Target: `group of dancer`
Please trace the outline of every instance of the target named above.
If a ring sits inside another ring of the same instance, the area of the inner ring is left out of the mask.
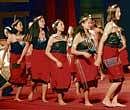
[[[11,27],[5,27],[7,38],[8,36],[7,42],[3,56],[2,61],[4,63],[4,57],[9,48],[10,54],[10,71],[11,75],[9,81],[10,84],[15,85],[17,89],[15,100],[21,101],[20,96],[23,86],[27,84],[27,77],[31,76],[32,85],[29,96],[28,95],[28,100],[32,101],[34,92],[38,83],[42,83],[42,98],[41,96],[43,102],[48,102],[46,98],[47,91],[49,82],[53,91],[57,93],[57,97],[59,105],[66,105],[63,98],[65,92],[67,92],[71,84],[72,76],[74,76],[74,80],[76,83],[76,92],[78,93],[82,92],[84,96],[86,106],[94,106],[90,101],[89,96],[91,87],[97,87],[98,83],[99,76],[99,72],[102,80],[104,76],[105,76],[101,67],[105,68],[106,72],[109,77],[110,83],[111,84],[107,92],[105,97],[102,102],[105,106],[110,107],[125,107],[125,105],[119,103],[118,98],[124,79],[124,74],[123,68],[128,69],[130,68],[129,66],[128,57],[126,49],[126,41],[124,36],[122,33],[122,28],[118,26],[118,21],[121,15],[120,8],[117,4],[108,7],[108,22],[105,27],[104,31],[96,27],[94,22],[91,16],[83,16],[79,22],[80,27],[79,31],[75,34],[72,26],[69,27],[67,35],[63,34],[65,27],[64,22],[58,18],[52,25],[54,32],[55,33],[48,37],[45,28],[45,20],[43,16],[39,16],[34,19],[30,24],[29,22],[28,33],[25,35],[22,34],[23,30],[23,24],[19,19],[14,22]],[[2,89],[6,87],[7,85],[0,88],[0,98],[2,95]]]

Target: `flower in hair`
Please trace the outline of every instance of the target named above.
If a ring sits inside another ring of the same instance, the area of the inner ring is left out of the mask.
[[[21,20],[18,19],[14,21],[11,26],[13,27]]]
[[[91,13],[90,15],[89,13],[88,18],[90,18],[91,20],[92,16]]]
[[[33,21],[36,21],[42,18],[44,16],[39,16],[35,18],[34,17]]]
[[[60,19],[58,19],[52,24],[52,28],[56,28],[55,27],[60,21]]]
[[[115,11],[115,8],[119,5],[115,4],[111,6],[109,6],[107,11],[109,12],[110,11]]]
[[[6,29],[4,30],[8,30],[11,31],[12,29],[12,28],[8,26],[4,28]]]
[[[113,8],[114,8],[118,5],[116,4],[115,4],[110,7]]]
[[[86,17],[81,18],[81,20],[79,21],[79,25],[80,24],[89,18],[85,16]]]

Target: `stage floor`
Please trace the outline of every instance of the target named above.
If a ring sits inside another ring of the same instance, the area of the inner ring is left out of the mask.
[[[127,105],[127,107],[123,108],[116,107],[114,108],[110,108],[104,107],[102,103],[101,102],[104,96],[106,91],[109,86],[109,83],[107,78],[104,80],[99,82],[98,88],[94,88],[91,90],[91,94],[90,96],[91,102],[95,105],[92,107],[88,107],[84,106],[84,102],[82,96],[77,96],[75,91],[75,87],[73,83],[69,91],[66,93],[64,98],[65,100],[68,104],[64,106],[61,106],[57,104],[56,99],[56,94],[52,93],[53,92],[49,89],[47,94],[47,98],[49,102],[47,103],[43,103],[40,98],[41,94],[40,86],[38,87],[36,93],[35,93],[33,101],[29,102],[27,99],[28,93],[29,95],[30,88],[30,84],[27,85],[24,89],[22,93],[22,94],[21,98],[25,100],[22,102],[18,102],[13,100],[14,95],[15,93],[15,89],[11,96],[4,96],[3,99],[0,100],[0,110],[130,110],[130,73],[124,75],[126,79],[123,85],[123,87],[121,93],[119,97],[119,101]]]

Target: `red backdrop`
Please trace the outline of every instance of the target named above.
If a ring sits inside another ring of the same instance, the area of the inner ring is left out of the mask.
[[[56,19],[60,19],[64,21],[66,29],[71,25],[72,26],[76,26],[76,20],[75,5],[75,0],[47,0],[46,3],[46,13],[47,17],[45,18],[47,18],[46,23],[47,21],[48,26],[52,26],[51,25]]]

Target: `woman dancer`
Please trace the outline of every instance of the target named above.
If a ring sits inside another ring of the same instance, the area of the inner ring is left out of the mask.
[[[97,87],[97,68],[94,64],[95,59],[94,59],[96,51],[96,46],[97,44],[95,39],[93,38],[95,38],[92,33],[89,32],[90,26],[91,28],[91,23],[92,19],[88,17],[84,17],[80,20],[81,30],[76,36],[74,39],[72,47],[72,52],[76,57],[76,65],[77,69],[78,79],[80,86],[80,87],[83,91],[84,96],[85,100],[85,105],[88,106],[93,106],[93,105],[89,100],[89,96],[90,88],[93,87]]]
[[[66,104],[63,99],[64,92],[66,92],[69,88],[70,87],[71,75],[69,71],[69,66],[68,66],[69,64],[67,60],[67,37],[61,33],[64,31],[64,25],[63,21],[59,20],[56,20],[52,26],[56,33],[51,36],[48,42],[48,44],[46,50],[46,55],[50,58],[51,62],[52,73],[51,74],[51,79],[52,89],[56,92],[58,96],[57,95],[58,99],[58,103],[61,105],[65,105]]]
[[[24,85],[25,85],[27,80],[26,77],[25,60],[22,56],[22,51],[23,53],[25,44],[23,40],[24,36],[22,33],[23,31],[23,25],[22,23],[18,18],[12,25],[14,31],[13,33],[9,33],[8,36],[7,43],[4,54],[3,55],[3,60],[2,60],[3,62],[5,57],[7,50],[8,52],[9,46],[10,48],[10,70],[11,76],[9,80],[9,81],[11,84],[16,86],[17,88],[16,97],[15,95],[15,100],[19,101],[23,101],[20,98],[20,94]]]
[[[123,73],[121,64],[119,62],[119,54],[120,50],[124,48],[125,47],[121,45],[124,44],[122,45],[126,44],[121,42],[125,42],[125,40],[122,35],[121,33],[121,29],[118,25],[118,22],[117,22],[120,18],[121,14],[120,9],[120,7],[116,4],[113,5],[108,7],[108,22],[105,27],[103,35],[100,41],[99,46],[98,52],[97,59],[95,63],[98,67],[100,65],[102,58],[104,63],[107,68],[109,79],[111,84],[108,90],[104,99],[103,100],[103,104],[108,107],[114,107],[118,106],[121,107],[125,107],[125,105],[119,103],[118,100],[118,96],[120,92],[124,79],[124,75]],[[111,100],[112,98],[112,102]]]
[[[47,86],[50,78],[49,71],[49,63],[48,58],[45,54],[45,50],[47,45],[48,39],[44,30],[45,26],[45,21],[43,16],[38,16],[38,17],[34,19],[34,21],[29,30],[29,34],[31,37],[30,42],[33,49],[31,56],[31,65],[32,79],[33,83],[32,88],[32,90],[28,97],[29,100],[31,101],[33,97],[34,91],[38,83],[42,83],[42,101],[45,102],[49,102],[46,99]]]

